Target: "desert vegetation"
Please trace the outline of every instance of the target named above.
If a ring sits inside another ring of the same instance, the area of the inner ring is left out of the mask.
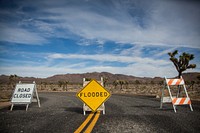
[[[164,87],[164,79],[159,77],[155,78],[142,78],[132,77],[125,75],[115,75],[107,72],[105,77],[105,73],[89,73],[91,74],[87,74],[87,76],[86,80],[88,80],[95,79],[95,76],[100,77],[96,79],[100,79],[101,76],[102,77],[107,80],[104,80],[104,85],[107,90],[114,94],[117,93],[128,94],[145,95],[149,95],[154,96],[159,98],[160,94],[160,90]],[[75,80],[65,79],[66,75],[62,75],[64,77],[57,81],[52,79],[52,78],[47,79],[25,78],[11,75],[3,78],[8,80],[0,83],[0,100],[3,101],[9,101],[11,97],[16,83],[18,83],[21,79],[21,81],[27,83],[31,83],[34,79],[36,82],[38,91],[40,92],[44,91],[53,92],[76,92],[81,89],[83,88],[82,78],[78,83],[78,81],[72,82]],[[190,73],[186,74],[182,74],[186,82],[186,86],[189,94],[192,99],[200,99],[200,74],[198,73]],[[75,75],[70,75],[71,79]],[[82,76],[85,77],[84,73]],[[176,91],[176,88],[173,90]]]

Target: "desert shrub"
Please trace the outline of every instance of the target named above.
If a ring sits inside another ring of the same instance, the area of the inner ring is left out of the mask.
[[[1,91],[0,94],[0,101],[7,101],[11,99],[12,95],[12,91]]]

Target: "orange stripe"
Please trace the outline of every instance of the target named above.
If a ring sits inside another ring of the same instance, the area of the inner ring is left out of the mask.
[[[173,104],[175,104],[177,100],[177,98],[174,98],[172,101]]]
[[[183,79],[168,79],[168,83],[166,84],[170,85],[181,85],[179,84],[181,83]],[[173,84],[174,80],[176,80],[176,83],[174,84],[174,82]]]
[[[181,98],[181,101],[179,103],[180,105],[184,104],[184,100],[185,102],[186,98]]]
[[[183,105],[186,100],[188,98],[174,98],[172,101],[173,104],[179,105]],[[175,102],[179,99],[181,99],[179,103],[177,103]],[[186,104],[191,104],[191,100],[189,100],[188,103],[185,103]]]
[[[168,84],[169,85],[171,85],[173,83],[173,79],[169,79]]]
[[[188,104],[191,104],[191,100],[190,101],[189,99]]]
[[[176,85],[179,85],[181,83],[182,79],[178,79],[180,80],[177,80]]]
[[[180,79],[178,79],[175,84],[175,85],[179,85],[180,83]]]

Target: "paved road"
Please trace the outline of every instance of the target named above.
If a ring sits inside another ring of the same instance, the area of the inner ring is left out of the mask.
[[[137,96],[129,95],[112,95],[106,103],[106,115],[101,114],[93,130],[94,133],[105,133],[140,132],[161,132],[165,133],[170,132],[200,132],[200,102],[193,102],[193,107],[194,111],[192,113],[188,106],[179,106],[176,114],[174,112],[171,105],[165,105],[163,110],[159,109],[160,104],[159,100],[152,97]],[[82,113],[82,103],[76,98],[75,93],[39,93],[41,104],[41,108],[37,107],[37,103],[32,103],[26,113],[25,106],[14,106],[13,111],[9,111],[9,108],[7,107],[0,110],[0,133],[67,133],[71,133],[75,131],[83,122],[87,118],[88,114],[85,117]]]

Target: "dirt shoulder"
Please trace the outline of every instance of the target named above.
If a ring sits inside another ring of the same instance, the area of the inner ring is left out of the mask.
[[[0,102],[0,109],[10,106],[12,104],[9,102]]]

